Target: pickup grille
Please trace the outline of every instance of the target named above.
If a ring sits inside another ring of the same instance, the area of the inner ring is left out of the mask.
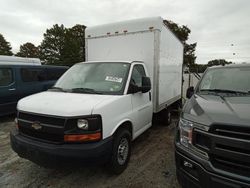
[[[215,134],[228,137],[235,138],[244,139],[250,141],[250,129],[249,127],[245,127],[231,126],[230,127],[223,125],[220,125],[212,127],[211,132],[213,132]]]
[[[207,153],[213,166],[218,169],[237,174],[249,177],[250,175],[250,128],[245,127],[241,126],[221,125],[213,125],[208,132],[203,131],[196,129],[194,131],[194,137],[193,142],[194,146]]]
[[[29,137],[30,137],[48,142],[52,142],[59,143],[63,142],[64,134],[64,128],[66,120],[66,119],[62,118],[54,117],[43,115],[39,115],[20,112],[18,114],[18,120],[19,132],[23,135]],[[34,124],[39,124],[40,128],[35,127]]]

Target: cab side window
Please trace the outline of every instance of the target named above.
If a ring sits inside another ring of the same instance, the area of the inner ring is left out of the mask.
[[[139,87],[143,86],[142,85],[142,77],[146,76],[144,68],[142,65],[135,65],[133,68],[131,79],[131,83],[132,83],[138,86]]]
[[[13,74],[11,69],[7,68],[1,68],[0,71],[0,87],[2,86],[6,86],[10,85],[13,81]]]

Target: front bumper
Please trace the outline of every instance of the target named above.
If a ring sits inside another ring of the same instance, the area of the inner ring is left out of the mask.
[[[229,188],[248,188],[250,187],[250,183],[249,178],[241,177],[237,180],[229,177],[225,175],[224,177],[222,172],[219,174],[214,171],[208,171],[202,166],[209,166],[209,164],[204,164],[204,160],[201,161],[199,158],[194,155],[183,150],[182,149],[179,144],[175,144],[176,148],[175,153],[176,168],[176,172],[177,178],[182,187],[199,188],[208,188],[212,187]]]
[[[104,163],[108,161],[111,155],[112,149],[112,137],[107,138],[101,141],[93,143],[71,144],[55,144],[38,141],[26,137],[19,134],[18,131],[14,130],[10,134],[11,145],[13,150],[21,157],[29,160],[42,166],[52,167],[63,164],[63,165],[68,164],[95,164]]]

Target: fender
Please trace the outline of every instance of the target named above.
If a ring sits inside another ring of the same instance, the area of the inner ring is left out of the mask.
[[[113,129],[111,133],[112,136],[116,131],[122,124],[126,122],[130,122],[132,126],[132,141],[134,138],[134,129],[133,125],[132,120],[127,118],[128,119],[124,119],[119,122]]]

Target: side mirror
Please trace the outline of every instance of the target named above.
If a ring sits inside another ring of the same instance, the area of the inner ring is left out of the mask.
[[[190,99],[194,93],[194,87],[192,86],[188,88],[186,94],[186,98]]]
[[[140,87],[139,87],[133,83],[131,83],[129,84],[128,93],[133,94],[138,92],[141,91]]]
[[[142,85],[141,89],[142,93],[145,93],[151,90],[151,82],[149,77],[142,77]]]

